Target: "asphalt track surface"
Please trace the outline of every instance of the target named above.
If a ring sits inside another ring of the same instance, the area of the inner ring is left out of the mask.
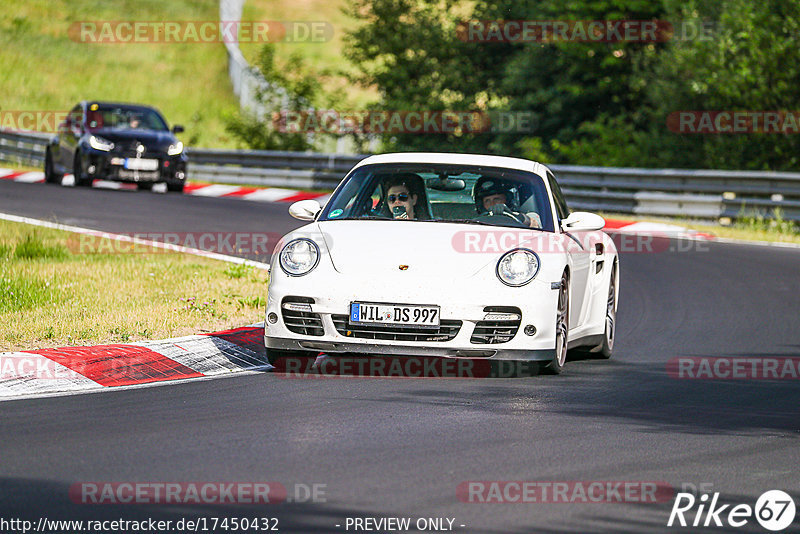
[[[289,379],[275,372],[67,397],[12,401],[0,404],[0,518],[117,519],[276,516],[282,532],[345,532],[345,517],[454,517],[454,531],[475,533],[584,532],[695,532],[703,529],[665,527],[673,503],[463,503],[455,493],[463,481],[662,481],[672,486],[711,484],[722,502],[753,504],[767,489],[786,489],[800,506],[800,380],[695,380],[670,378],[665,364],[675,356],[800,356],[800,250],[713,243],[682,251],[623,254],[617,349],[612,360],[577,359],[568,363],[565,375],[498,379],[389,379],[373,378]],[[298,224],[286,215],[286,205],[250,203],[237,200],[78,189],[0,182],[0,211],[111,231],[284,231]],[[77,505],[68,500],[69,485],[86,481],[278,481],[291,491],[295,484],[325,484],[325,502],[254,505]],[[743,529],[717,528],[708,531],[767,532],[752,517]],[[799,517],[786,532],[798,530]]]

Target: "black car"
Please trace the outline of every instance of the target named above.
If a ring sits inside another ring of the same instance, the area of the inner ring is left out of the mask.
[[[45,160],[45,178],[48,183],[60,182],[64,174],[70,173],[74,175],[76,187],[90,185],[94,179],[134,183],[141,189],[150,189],[156,183],[165,183],[170,191],[182,191],[185,183],[187,160],[183,144],[173,135],[183,131],[183,127],[176,125],[170,130],[164,118],[156,109],[141,105],[92,101],[82,101],[71,110],[46,149]]]

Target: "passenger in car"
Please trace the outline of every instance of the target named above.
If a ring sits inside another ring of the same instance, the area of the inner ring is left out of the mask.
[[[531,228],[542,228],[540,215],[534,211],[523,213],[519,210],[520,205],[519,192],[515,184],[505,180],[482,177],[474,184],[473,195],[478,213],[482,216],[489,215],[506,215]]]

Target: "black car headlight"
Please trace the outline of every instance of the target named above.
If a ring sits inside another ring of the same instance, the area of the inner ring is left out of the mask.
[[[291,276],[301,276],[309,273],[318,265],[320,257],[320,250],[316,243],[308,239],[300,238],[291,241],[284,246],[279,255],[279,262],[282,269]]]

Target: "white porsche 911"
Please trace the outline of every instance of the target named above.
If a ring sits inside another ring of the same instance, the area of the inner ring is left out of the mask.
[[[311,222],[283,237],[272,257],[265,326],[265,343],[271,364],[286,356],[355,353],[372,356],[403,355],[536,361],[555,374],[563,371],[568,348],[583,347],[607,359],[613,350],[619,283],[618,253],[612,239],[601,231],[605,223],[601,216],[585,212],[570,212],[552,172],[541,163],[509,157],[437,153],[398,153],[366,157],[347,174],[323,208],[314,200],[298,201],[288,209],[293,217]]]

